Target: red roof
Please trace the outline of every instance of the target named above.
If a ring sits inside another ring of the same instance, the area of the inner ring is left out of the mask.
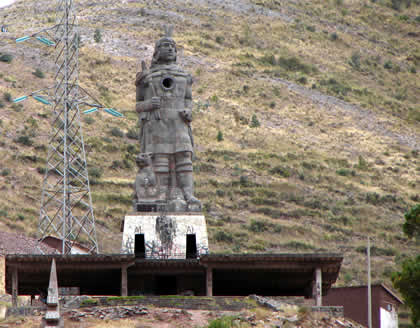
[[[52,254],[57,253],[55,249],[44,244],[38,242],[38,240],[21,234],[5,232],[0,232],[0,255],[15,254]]]

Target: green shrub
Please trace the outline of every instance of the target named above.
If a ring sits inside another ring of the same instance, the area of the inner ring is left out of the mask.
[[[360,67],[361,61],[360,63],[361,56],[359,52],[353,52],[350,59],[349,64],[354,68],[358,70]]]
[[[90,177],[96,178],[100,178],[102,176],[103,172],[102,168],[98,167],[91,167],[88,169],[88,173]]]
[[[37,68],[32,74],[37,77],[40,78],[44,78],[45,76],[43,72],[38,68]]]
[[[223,36],[216,36],[215,40],[216,42],[216,43],[220,44],[224,44],[223,43],[225,39]]]
[[[338,34],[335,32],[333,32],[330,36],[330,40],[333,41],[339,40],[338,39]]]
[[[139,137],[138,133],[136,129],[129,129],[126,134],[126,137],[130,139],[137,140]]]
[[[90,125],[94,123],[95,121],[95,119],[91,116],[85,116],[83,120],[86,124]]]
[[[250,127],[252,128],[256,128],[260,126],[260,123],[256,115],[257,114],[253,114],[251,118]]]
[[[2,175],[0,176],[8,176],[11,172],[9,168],[5,168],[3,169],[2,170],[0,174]]]
[[[278,199],[273,199],[258,197],[251,199],[251,202],[256,205],[269,205],[271,206],[278,205],[279,201]]]
[[[291,169],[288,167],[278,165],[269,170],[269,173],[279,175],[283,177],[287,178],[291,176]]]
[[[124,137],[124,135],[123,131],[122,131],[117,127],[115,127],[110,130],[110,134],[115,137]]]
[[[392,62],[388,60],[388,62],[387,60],[384,64],[384,68],[387,69],[392,69],[393,67],[393,66]]]
[[[275,66],[277,63],[277,61],[274,55],[272,54],[267,54],[260,58],[260,62],[264,64]]]
[[[216,191],[216,195],[219,197],[224,197],[225,195],[225,191],[220,189],[217,189]]]
[[[0,100],[0,108],[3,108],[4,107],[4,103]]]
[[[239,184],[243,187],[248,187],[252,186],[252,182],[250,182],[248,176],[242,175],[241,175],[239,180]]]
[[[297,241],[291,241],[284,244],[285,247],[293,248],[297,250],[307,250],[314,249],[314,246],[311,245],[303,242]]]
[[[94,306],[98,305],[98,300],[94,299],[85,299],[80,302],[80,305],[81,307],[86,306]]]
[[[13,59],[13,56],[9,54],[1,54],[0,57],[0,61],[2,62],[11,63]]]
[[[297,83],[298,82],[302,84],[307,84],[307,82],[308,82],[306,77],[304,76],[300,77],[297,79]]]
[[[208,328],[232,328],[234,327],[234,323],[233,322],[238,318],[231,316],[227,316],[217,319],[214,320],[209,323]]]
[[[277,65],[288,71],[296,72],[299,71],[306,74],[309,74],[317,71],[317,69],[307,64],[302,63],[297,57],[286,58],[284,57],[280,57],[277,61]]]
[[[5,92],[3,95],[4,99],[9,102],[13,101],[12,100],[12,97],[10,93],[9,92]]]
[[[376,246],[372,246],[370,250],[371,257],[372,256],[394,256],[397,254],[396,253],[395,249],[389,248],[381,248]],[[367,254],[367,247],[365,246],[359,246],[355,249],[356,251],[357,252],[363,254]]]
[[[217,141],[220,142],[224,140],[223,134],[219,129],[217,136]]]
[[[215,240],[219,242],[225,242],[229,243],[233,242],[233,238],[232,234],[223,230],[220,230],[216,232],[214,236]]]
[[[102,42],[102,37],[101,30],[97,28],[96,27],[94,34],[94,36],[93,37],[95,42],[98,43]]]
[[[26,146],[32,146],[33,144],[33,142],[30,137],[26,135],[21,135],[23,136],[19,136],[16,140],[16,142]]]
[[[248,227],[248,230],[252,231],[257,233],[267,231],[269,227],[269,225],[267,221],[257,220],[252,219],[251,222]]]
[[[354,170],[344,169],[346,168],[341,168],[336,171],[337,174],[343,176],[354,176],[356,175]]]
[[[327,87],[329,91],[330,91],[338,95],[345,96],[347,95],[350,90],[351,92],[351,88],[339,82],[333,78],[331,78],[327,80],[322,80],[321,79],[320,84]]]
[[[315,32],[316,31],[316,27],[311,25],[310,26],[306,26],[306,30],[310,31],[311,32]]]

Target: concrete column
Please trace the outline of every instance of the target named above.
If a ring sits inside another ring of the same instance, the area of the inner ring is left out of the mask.
[[[13,307],[17,307],[18,301],[18,269],[15,267],[13,267],[12,270],[12,305]]]
[[[213,296],[213,270],[211,267],[207,267],[206,272],[206,295],[209,296]]]
[[[322,272],[321,268],[316,268],[314,274],[315,282],[313,286],[313,297],[315,301],[315,305],[318,306],[322,306]]]
[[[0,294],[5,294],[5,278],[6,274],[5,265],[5,258],[4,256],[0,256]]]
[[[121,268],[121,296],[128,296],[128,289],[127,272],[127,265],[123,265]]]

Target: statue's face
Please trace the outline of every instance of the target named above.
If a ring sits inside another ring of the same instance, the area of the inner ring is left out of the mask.
[[[175,44],[171,42],[167,41],[165,41],[160,44],[159,49],[159,62],[166,62],[164,63],[174,62],[176,59],[176,53],[177,53]]]

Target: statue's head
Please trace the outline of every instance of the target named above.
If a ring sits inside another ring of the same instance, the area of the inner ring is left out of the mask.
[[[172,37],[173,26],[165,26],[165,36],[160,39],[156,42],[153,57],[152,64],[170,64],[176,62],[177,54],[176,44]]]

